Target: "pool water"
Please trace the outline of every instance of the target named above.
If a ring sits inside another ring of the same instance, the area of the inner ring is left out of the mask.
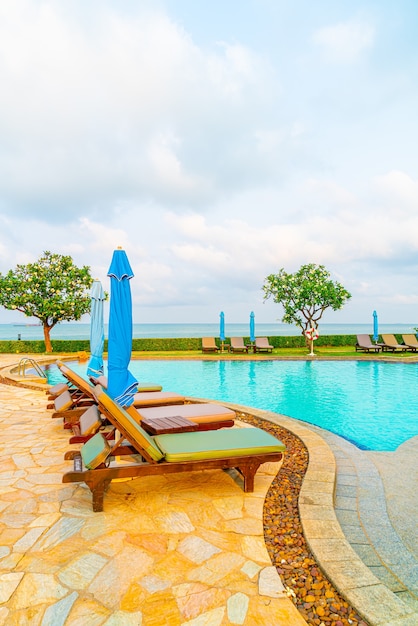
[[[162,385],[164,390],[177,392],[189,396],[231,402],[284,414],[324,428],[351,441],[362,449],[392,451],[409,438],[418,434],[418,396],[417,392],[418,364],[350,361],[196,361],[181,360],[176,361],[131,361],[129,369],[139,381],[154,382]],[[55,366],[48,370],[49,383],[54,384],[63,379]],[[85,376],[86,365],[73,362],[70,367]]]

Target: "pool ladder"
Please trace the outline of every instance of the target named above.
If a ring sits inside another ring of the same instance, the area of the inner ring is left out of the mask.
[[[45,379],[48,377],[45,372],[36,361],[32,358],[24,357],[19,361],[18,368],[18,375],[24,377],[26,376],[26,371],[28,367],[33,368],[38,376]]]

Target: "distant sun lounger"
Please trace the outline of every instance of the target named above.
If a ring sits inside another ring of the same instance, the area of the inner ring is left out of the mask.
[[[260,337],[255,339],[254,350],[254,352],[272,352],[274,346],[270,345],[267,337]]]
[[[203,337],[202,340],[202,352],[219,352],[220,348],[216,345],[215,338],[211,337]]]
[[[377,345],[372,343],[369,335],[365,334],[358,334],[357,337],[357,342],[355,346],[355,351],[363,351],[368,352],[372,351],[376,352],[380,352],[382,348],[381,345]]]
[[[382,334],[382,351],[403,352],[407,351],[408,347],[405,345],[399,344],[393,334]]]
[[[244,344],[244,341],[242,337],[231,337],[230,340],[230,349],[229,347],[230,352],[244,352],[248,353],[248,346]]]
[[[402,339],[405,345],[410,350],[414,352],[418,351],[418,341],[416,335],[412,334],[402,334]]]

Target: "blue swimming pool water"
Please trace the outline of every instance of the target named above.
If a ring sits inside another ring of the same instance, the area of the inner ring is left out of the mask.
[[[418,433],[418,364],[346,361],[188,361],[147,360],[143,361],[131,361],[130,369],[139,381],[158,382],[165,390],[174,391],[185,395],[231,402],[276,412],[314,424],[348,439],[363,449],[386,451],[394,450],[402,443]],[[54,367],[48,374],[52,384],[61,379],[58,370]],[[72,363],[71,367],[85,376],[86,364]]]

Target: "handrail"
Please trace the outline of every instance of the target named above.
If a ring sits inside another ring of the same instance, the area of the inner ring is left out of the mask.
[[[26,375],[26,371],[27,365],[34,369],[37,374],[41,377],[46,379],[47,377],[46,373],[34,359],[28,357],[24,357],[19,361],[18,368],[18,375],[25,377]]]

